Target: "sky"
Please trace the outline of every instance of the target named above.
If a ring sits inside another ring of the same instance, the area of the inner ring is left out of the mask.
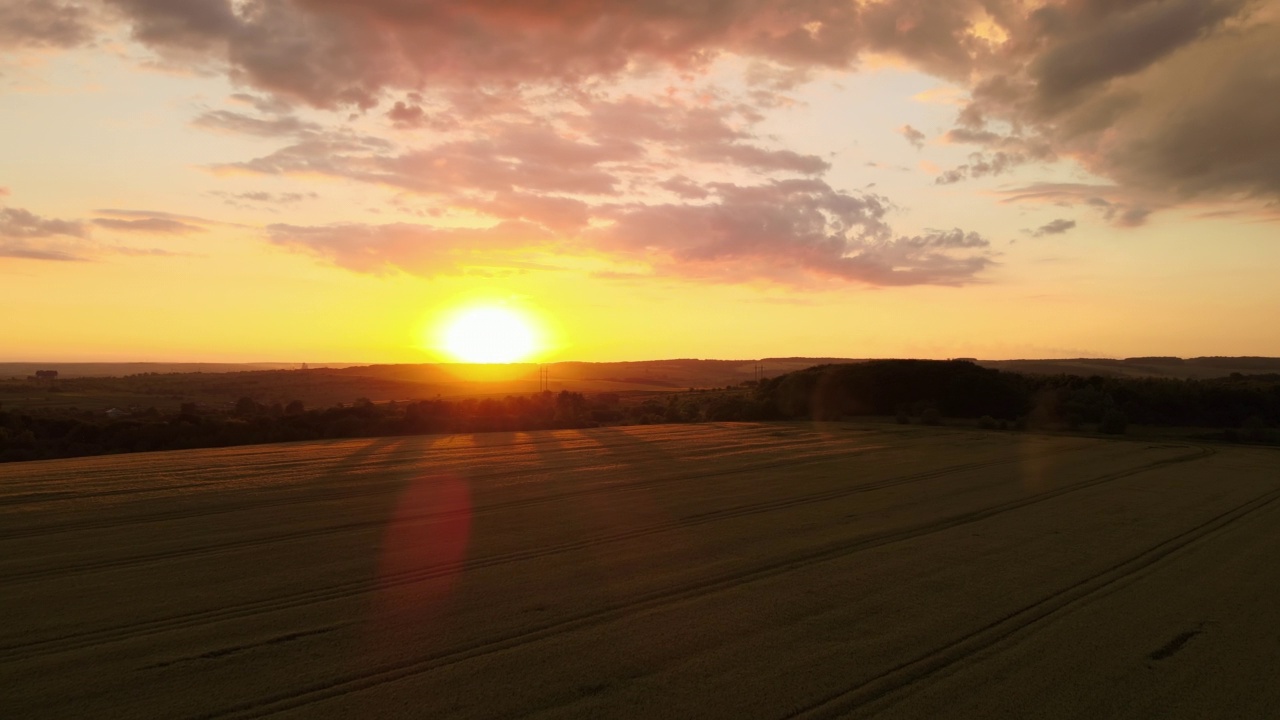
[[[1004,358],[1280,355],[1280,2],[1269,0],[428,0],[0,0],[0,361],[426,362],[453,359],[441,343],[449,319],[497,306],[528,320],[539,338],[529,361],[604,361],[673,358],[847,357]]]

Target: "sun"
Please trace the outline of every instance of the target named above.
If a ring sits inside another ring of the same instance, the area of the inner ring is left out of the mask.
[[[529,317],[515,310],[496,306],[484,306],[464,309],[449,319],[443,329],[441,343],[443,350],[459,361],[471,363],[509,363],[524,360],[538,350],[538,339],[534,324]]]

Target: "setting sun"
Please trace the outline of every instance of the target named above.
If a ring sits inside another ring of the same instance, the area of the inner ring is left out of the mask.
[[[442,349],[457,360],[473,363],[509,363],[526,359],[539,348],[533,323],[528,316],[509,308],[488,306],[468,308],[451,317],[445,324],[441,338]]]

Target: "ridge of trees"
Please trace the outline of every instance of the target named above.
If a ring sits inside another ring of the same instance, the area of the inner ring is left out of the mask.
[[[884,360],[823,365],[732,388],[683,392],[625,400],[613,393],[586,394],[568,391],[478,399],[373,403],[367,400],[320,409],[306,409],[301,401],[265,404],[244,396],[227,412],[185,403],[177,413],[161,413],[153,408],[121,419],[104,418],[101,413],[0,411],[0,462],[140,451],[197,448],[335,438],[576,428],[606,425],[712,421],[750,421],[790,419],[837,420],[850,417],[879,416],[935,424],[958,418],[985,428],[1091,430],[1122,435],[1133,425],[1208,428],[1206,439],[1242,442],[1276,442],[1280,413],[1280,374],[1242,375],[1206,380],[1028,375],[985,368],[966,361]]]

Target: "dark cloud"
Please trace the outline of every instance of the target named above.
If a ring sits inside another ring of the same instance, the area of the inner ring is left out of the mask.
[[[56,0],[6,0],[0,4],[0,49],[24,47],[54,47],[67,48],[85,44],[92,40],[96,31],[94,19],[83,4],[71,2],[60,2]]]
[[[1064,40],[1053,45],[1030,64],[1030,74],[1035,81],[1041,98],[1053,103],[1064,101],[1080,90],[1118,77],[1136,73],[1215,28],[1229,17],[1239,12],[1246,3],[1242,0],[1163,0],[1159,2],[1129,3],[1133,7],[1127,12],[1115,12],[1092,23],[1082,12],[1074,19],[1079,29]]]
[[[1048,235],[1054,235],[1063,234],[1076,227],[1077,224],[1075,220],[1063,219],[1056,219],[1030,232],[1034,237],[1042,237]]]
[[[925,134],[909,125],[904,125],[897,131],[912,145],[918,149],[922,149],[926,138]]]
[[[92,221],[97,226],[116,231],[137,233],[180,235],[207,231],[202,227],[170,218],[158,217],[149,217],[140,219],[130,220],[111,218],[97,218]]]
[[[1280,141],[1280,75],[1271,70],[1280,65],[1280,17],[1265,3],[1242,0],[1135,0],[1122,3],[1048,2],[1029,15],[1026,22],[1010,24],[1006,56],[978,66],[971,103],[961,111],[952,139],[1035,159],[1040,151],[1077,160],[1088,170],[1113,180],[1129,192],[1148,196],[1146,204],[1122,206],[1109,217],[1119,225],[1141,224],[1152,211],[1190,201],[1232,201],[1250,197],[1264,201],[1280,197]]]

